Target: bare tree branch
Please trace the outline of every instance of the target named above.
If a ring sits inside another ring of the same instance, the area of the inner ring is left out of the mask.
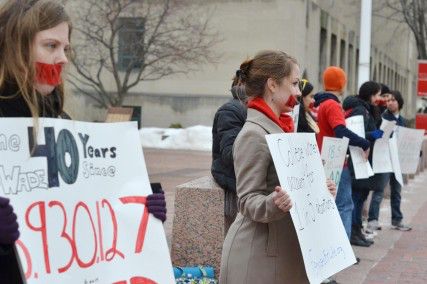
[[[414,36],[416,42],[418,54],[418,58],[423,59],[427,59],[427,23],[426,21],[427,5],[425,0],[383,0],[376,3],[381,2],[374,11],[374,15],[382,17],[399,22],[401,21],[407,24]],[[384,8],[392,12],[388,14],[384,14]]]
[[[74,48],[75,57],[71,60],[78,75],[71,78],[74,86],[104,107],[120,105],[128,94],[129,90],[139,85],[145,81],[157,80],[175,74],[185,74],[197,70],[206,63],[212,63],[216,61],[219,55],[214,52],[214,48],[220,41],[217,32],[212,30],[210,21],[213,15],[206,4],[194,4],[194,1],[176,0],[87,0],[82,7],[77,7],[75,13],[77,17],[76,39],[81,45]],[[86,88],[94,91],[89,93]]]

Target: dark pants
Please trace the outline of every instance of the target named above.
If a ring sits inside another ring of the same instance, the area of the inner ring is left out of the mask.
[[[374,191],[373,193],[369,211],[369,216],[368,221],[375,220],[379,220],[379,215],[380,207],[383,197],[384,193],[384,189],[388,182],[390,182],[390,201],[392,217],[392,222],[399,222],[404,218],[400,209],[401,197],[401,186],[395,177],[394,173],[385,173],[383,178],[384,186],[383,191]]]
[[[382,197],[386,183],[386,177],[383,175],[390,175],[388,174],[376,174],[367,179],[362,179],[356,180],[355,178],[352,182],[352,195],[354,206],[352,224],[360,226],[362,225],[362,217],[363,205],[369,195],[369,191],[378,192]],[[379,211],[379,205],[378,207],[378,213]]]

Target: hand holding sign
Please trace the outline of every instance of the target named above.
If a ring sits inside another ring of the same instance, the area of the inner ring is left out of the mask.
[[[287,192],[280,187],[281,186],[277,186],[275,187],[275,191],[273,194],[273,199],[276,206],[284,212],[289,212],[289,211],[292,207],[292,202],[290,197]]]
[[[328,178],[326,180],[327,187],[332,196],[335,198],[337,193],[337,189],[336,185],[332,179]]]
[[[334,201],[331,195],[337,188],[334,184],[326,182],[324,171],[314,134],[308,133],[288,133],[284,134],[269,134],[266,138],[274,163],[281,187],[276,187],[273,196],[276,205],[285,212],[289,211],[297,234],[308,277],[311,283],[318,283],[355,262],[355,258]],[[281,188],[286,187],[286,192]]]
[[[368,150],[363,151],[363,157],[366,163],[367,162],[368,162],[369,157],[370,153],[370,148],[366,149]]]

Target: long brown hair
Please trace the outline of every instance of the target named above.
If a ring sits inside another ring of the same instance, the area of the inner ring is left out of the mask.
[[[34,89],[35,79],[35,61],[33,57],[33,43],[37,32],[52,28],[64,22],[68,23],[69,27],[69,38],[71,34],[71,20],[58,0],[9,0],[0,7],[0,91],[7,84],[16,84],[18,93],[11,97],[21,95],[28,106],[34,119],[39,117],[41,95]],[[62,83],[57,88],[59,94],[60,111],[62,111],[64,99],[64,88]],[[0,97],[2,99],[8,99],[5,97]]]
[[[282,51],[267,50],[257,53],[253,59],[247,60],[241,64],[240,68],[241,74],[240,73],[241,80],[245,85],[246,95],[249,97],[261,97],[264,95],[265,87],[268,78],[273,78],[278,84],[286,77],[290,76],[293,66],[298,64],[296,59]]]

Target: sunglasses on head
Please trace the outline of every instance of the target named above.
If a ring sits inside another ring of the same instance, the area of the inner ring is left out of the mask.
[[[308,80],[304,79],[303,78],[300,82],[300,90],[303,91],[306,86],[308,82]]]

